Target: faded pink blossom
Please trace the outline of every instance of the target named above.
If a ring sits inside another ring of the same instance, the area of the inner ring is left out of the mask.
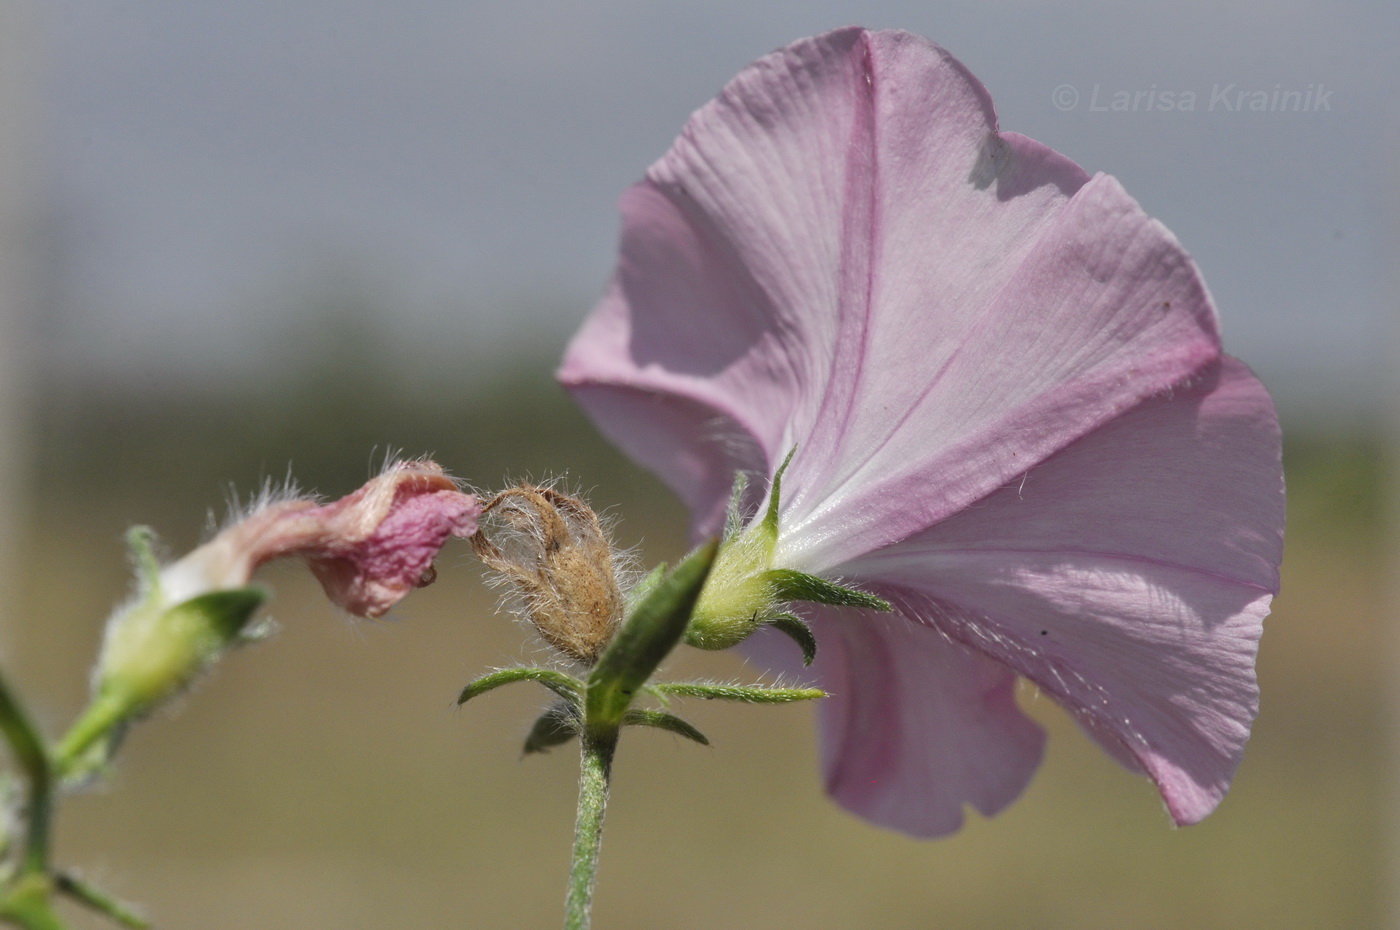
[[[470,537],[476,530],[480,507],[476,497],[463,493],[438,465],[429,461],[398,462],[350,495],[324,506],[301,498],[264,504],[219,533],[215,538],[161,571],[161,592],[173,604],[208,591],[243,587],[261,564],[287,555],[304,557],[332,601],[355,616],[380,617],[408,593],[431,578],[433,560],[448,537]]]
[[[799,42],[753,63],[692,118],[672,148],[624,198],[620,260],[609,291],[568,350],[559,376],[608,436],[669,483],[691,508],[697,536],[718,531],[732,479],[741,470],[769,478],[791,448],[797,451],[784,478],[775,564],[853,583],[890,599],[897,612],[877,615],[824,608],[809,614],[820,643],[814,676],[833,695],[821,708],[822,752],[828,790],[846,807],[880,824],[925,837],[957,830],[967,804],[990,816],[1019,796],[1041,759],[1044,734],[1015,704],[1016,677],[1028,678],[1063,705],[1114,758],[1152,778],[1177,824],[1210,814],[1227,790],[1258,709],[1254,659],[1263,619],[1277,590],[1284,518],[1279,433],[1272,401],[1244,365],[1221,354],[1215,311],[1194,264],[1172,235],[1106,175],[1089,176],[1068,159],[1023,136],[999,132],[987,90],[945,51],[914,35],[850,28]]]

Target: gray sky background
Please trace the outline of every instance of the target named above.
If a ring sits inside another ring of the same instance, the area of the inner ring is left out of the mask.
[[[688,115],[748,61],[795,38],[847,23],[904,28],[931,37],[959,57],[991,90],[1004,127],[1037,138],[1094,171],[1108,171],[1180,237],[1202,267],[1222,314],[1228,349],[1258,369],[1287,412],[1354,418],[1375,405],[1390,370],[1400,248],[1400,6],[1391,2],[1181,2],[1169,4],[998,2],[968,4],[791,0],[668,5],[638,0],[501,4],[416,0],[389,3],[46,0],[32,9],[43,214],[48,231],[43,309],[52,366],[102,377],[257,377],[270,366],[294,363],[274,340],[300,298],[332,282],[361,287],[394,311],[381,324],[425,368],[475,369],[531,338],[557,341],[589,308],[611,270],[618,196],[668,145]],[[1238,112],[1212,98],[1231,84],[1235,91],[1314,91],[1309,112]],[[1193,112],[1146,109],[1188,91],[1197,95]],[[1102,110],[1118,91],[1142,95],[1135,113]]]

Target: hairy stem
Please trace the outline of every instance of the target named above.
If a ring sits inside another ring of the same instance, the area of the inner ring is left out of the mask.
[[[101,740],[111,735],[127,715],[128,709],[119,701],[107,695],[99,695],[93,699],[54,750],[55,766],[60,776],[70,776],[80,764],[84,754]]]
[[[589,930],[591,919],[591,903],[596,880],[604,817],[608,796],[612,761],[616,746],[616,732],[606,739],[595,739],[585,734],[581,740],[581,764],[579,797],[572,865],[566,902],[565,930]]]

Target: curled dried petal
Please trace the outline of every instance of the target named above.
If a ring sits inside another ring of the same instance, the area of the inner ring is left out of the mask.
[[[436,463],[422,460],[397,463],[350,495],[324,506],[301,498],[264,505],[161,573],[161,587],[174,602],[203,592],[245,586],[260,565],[288,555],[304,557],[332,601],[355,616],[380,617],[410,591],[433,580],[432,560],[449,537],[467,537],[475,532],[481,507],[473,495],[463,493]]]

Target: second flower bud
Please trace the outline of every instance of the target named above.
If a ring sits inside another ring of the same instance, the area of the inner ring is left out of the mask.
[[[471,539],[476,553],[519,597],[521,613],[550,645],[584,666],[593,666],[617,629],[624,614],[624,601],[617,579],[612,547],[595,513],[584,502],[549,488],[524,484],[500,492],[483,506],[483,517],[495,517]]]

